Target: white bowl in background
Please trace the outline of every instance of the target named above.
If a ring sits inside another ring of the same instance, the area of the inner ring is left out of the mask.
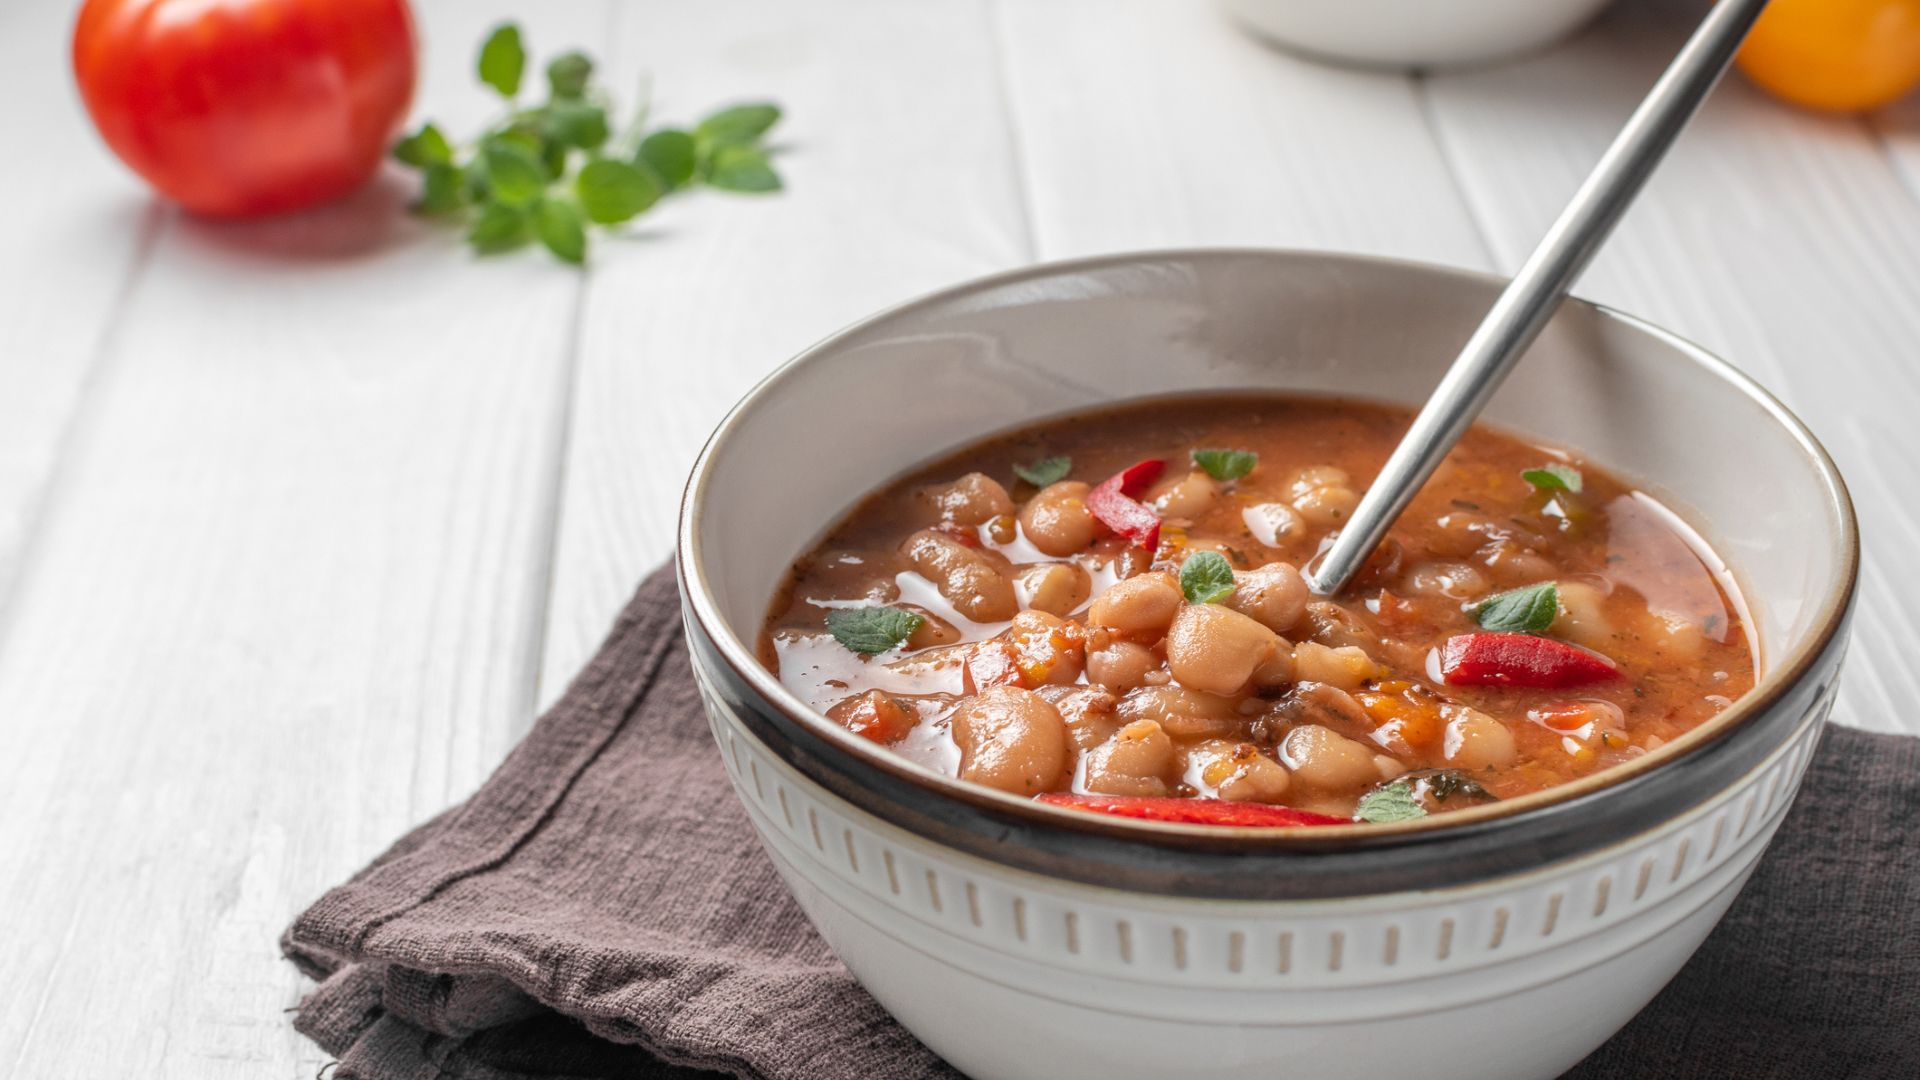
[[[1511,57],[1544,47],[1572,33],[1595,16],[1610,0],[1219,0],[1223,8],[1240,24],[1283,47],[1338,62],[1368,66],[1429,68],[1470,65]]]
[[[1249,389],[1419,402],[1503,284],[1484,275],[1380,259],[1298,252],[1202,251],[1115,256],[1036,268],[968,284],[882,314],[817,345],[755,388],[723,422],[696,464],[682,512],[678,559],[690,647],[716,740],[762,842],[815,924],[865,986],[918,1037],[961,1069],[979,1078],[1376,1077],[1413,1069],[1428,1080],[1556,1076],[1614,1033],[1674,975],[1730,904],[1789,806],[1833,699],[1857,572],[1857,535],[1843,484],[1823,450],[1787,410],[1722,360],[1642,322],[1571,300],[1492,402],[1486,418],[1505,428],[1575,447],[1643,485],[1689,518],[1732,564],[1749,600],[1764,665],[1756,688],[1719,716],[1646,757],[1538,794],[1398,825],[1241,830],[1139,823],[1053,808],[935,774],[851,734],[808,708],[754,659],[761,620],[790,563],[860,498],[913,467],[999,431],[1126,398]]]

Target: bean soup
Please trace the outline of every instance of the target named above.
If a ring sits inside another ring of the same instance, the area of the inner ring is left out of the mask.
[[[1647,494],[1574,455],[1477,426],[1466,435],[1342,596],[1315,598],[1300,573],[1339,529],[1411,420],[1403,409],[1326,399],[1241,396],[1146,403],[1054,421],[972,447],[873,494],[798,563],[767,618],[759,652],[788,688],[849,730],[933,769],[1004,791],[1095,812],[1155,820],[1250,825],[1399,821],[1538,791],[1646,753],[1711,717],[1753,686],[1756,666],[1739,597],[1721,563],[1679,517]]]

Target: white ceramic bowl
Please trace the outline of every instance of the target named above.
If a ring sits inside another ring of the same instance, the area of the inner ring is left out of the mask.
[[[1594,17],[1610,0],[1221,0],[1222,7],[1238,22],[1271,41],[1294,50],[1345,63],[1372,66],[1433,68],[1483,63],[1536,50],[1565,37]]]
[[[1030,269],[953,289],[877,316],[813,348],[752,391],[715,433],[689,480],[678,554],[690,643],[717,743],[768,852],[819,929],[873,994],[930,1047],[974,1077],[1375,1077],[1414,1069],[1427,1080],[1552,1076],[1573,1064],[1626,1022],[1674,974],[1724,912],[1787,810],[1832,700],[1853,593],[1858,548],[1845,488],[1818,443],[1778,403],[1725,363],[1642,322],[1577,301],[1562,310],[1487,412],[1498,425],[1581,448],[1685,512],[1734,566],[1751,602],[1765,670],[1757,687],[1722,715],[1649,756],[1550,791],[1408,824],[1287,829],[1214,829],[1101,819],[970,786],[911,765],[814,714],[756,662],[751,644],[784,571],[857,499],[912,467],[994,432],[1122,398],[1252,388],[1418,402],[1500,287],[1491,277],[1400,262],[1310,253],[1212,250],[1121,256]]]

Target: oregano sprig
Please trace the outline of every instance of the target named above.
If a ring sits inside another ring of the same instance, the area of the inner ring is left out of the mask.
[[[593,81],[594,63],[586,54],[572,50],[555,57],[546,66],[547,100],[537,104],[522,104],[529,59],[519,27],[509,22],[493,29],[483,42],[476,65],[478,78],[504,101],[507,113],[469,145],[457,145],[430,121],[394,144],[393,158],[423,174],[417,212],[464,227],[469,244],[479,253],[507,252],[537,241],[562,260],[578,264],[587,259],[589,228],[617,227],[654,208],[665,196],[700,186],[741,193],[770,193],[783,187],[764,140],[783,115],[777,104],[749,103],[718,109],[690,128],[664,126],[615,136],[610,97]]]

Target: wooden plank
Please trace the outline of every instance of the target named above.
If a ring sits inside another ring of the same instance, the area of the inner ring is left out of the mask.
[[[37,1077],[170,1076],[241,1078],[312,1076],[323,1060],[284,1017],[302,982],[275,954],[275,936],[298,910],[413,824],[470,790],[504,755],[530,708],[579,275],[539,255],[479,265],[451,238],[398,212],[406,190],[388,182],[331,209],[246,227],[171,220],[124,315],[31,570],[20,586],[0,667],[0,743],[15,766],[0,789],[0,951],[0,1075]],[[425,110],[467,131],[494,109],[468,73],[474,49],[491,21],[536,10],[511,0],[441,0],[421,5],[426,46]],[[605,0],[540,4],[528,30],[540,45],[598,41],[610,20]]]
[[[1032,0],[998,4],[1022,165],[1031,196],[1038,253],[1046,259],[1119,249],[1208,245],[1332,248],[1482,267],[1488,258],[1425,119],[1417,86],[1405,76],[1333,68],[1280,52],[1243,33],[1210,4],[1154,2],[1132,5],[1122,14],[1099,0]]]
[[[1920,429],[1909,416],[1920,389],[1910,344],[1920,337],[1920,209],[1881,147],[1857,121],[1814,116],[1779,105],[1733,76],[1708,104],[1577,291],[1670,327],[1733,360],[1765,382],[1808,422],[1844,470],[1861,515],[1866,555],[1863,592],[1849,668],[1836,715],[1849,724],[1920,733],[1920,720],[1908,705],[1920,694],[1920,673],[1908,655],[1920,631],[1920,581],[1897,570],[1920,541],[1920,520],[1905,489],[1920,459]],[[1621,6],[1588,33],[1555,52],[1511,66],[1433,78],[1432,113],[1501,267],[1515,268],[1691,27],[1699,8],[1642,1]]]
[[[949,283],[1019,263],[1029,256],[985,13],[979,3],[952,0],[906,5],[879,0],[778,4],[729,0],[692,5],[665,2],[623,3],[614,66],[616,87],[652,72],[657,117],[685,121],[732,99],[770,97],[788,110],[779,134],[787,192],[759,198],[697,192],[659,210],[630,239],[602,244],[595,257],[586,308],[541,696],[550,701],[580,667],[639,578],[670,553],[679,493],[698,449],[725,411],[754,381],[816,339],[874,310]]]
[[[68,4],[12,4],[0,9],[0,66],[17,107],[10,119],[10,140],[25,152],[0,175],[0,204],[10,207],[7,242],[0,246],[0,422],[0,621],[61,447],[80,410],[83,389],[130,280],[160,218],[138,181],[115,161],[95,135],[75,92],[65,45],[74,13]]]
[[[1162,3],[1139,4],[1120,18],[1090,0],[912,6],[846,1],[778,9],[735,4],[693,13],[676,4],[625,5],[623,41],[648,41],[666,114],[684,116],[714,100],[762,89],[790,105],[789,195],[757,205],[723,205],[713,196],[670,209],[632,250],[604,248],[590,287],[542,696],[550,701],[585,657],[637,577],[668,554],[680,486],[699,445],[730,403],[764,372],[816,337],[895,300],[1033,257],[1061,257],[1117,247],[1216,243],[1333,246],[1479,265],[1485,258],[1406,78],[1321,69],[1248,40],[1210,9]]]

